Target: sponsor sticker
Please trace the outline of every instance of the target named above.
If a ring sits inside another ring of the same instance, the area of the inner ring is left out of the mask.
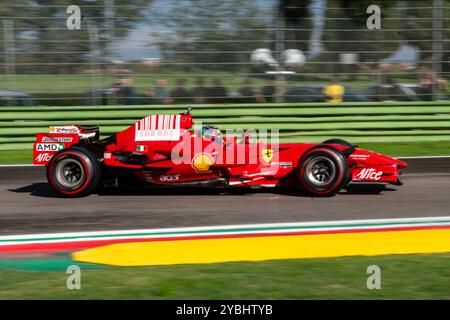
[[[281,168],[287,168],[292,167],[292,162],[280,162],[279,164]]]
[[[376,169],[372,168],[364,168],[355,176],[357,177],[361,180],[373,180],[377,181],[380,180],[381,176],[383,175],[383,171],[377,171]]]
[[[179,174],[175,175],[161,175],[160,177],[160,181],[163,182],[171,182],[178,181],[181,175]]]
[[[42,142],[66,143],[72,142],[73,140],[73,138],[71,137],[49,137],[45,136],[43,137],[42,138]]]
[[[162,141],[167,140],[172,141],[176,141],[180,139],[180,125],[181,115],[152,115],[142,119],[135,124],[135,141]]]
[[[36,144],[36,151],[50,151],[55,152],[64,149],[64,144],[60,143],[40,143]]]
[[[46,162],[50,161],[51,157],[52,156],[48,153],[43,153],[38,155],[37,155],[35,159],[35,162]]]
[[[70,134],[77,134],[80,132],[78,127],[74,126],[51,126],[50,129],[50,133]]]
[[[207,153],[198,153],[193,157],[192,161],[192,165],[196,172],[208,172],[210,168],[214,163],[215,161],[211,154]]]
[[[371,155],[363,154],[353,154],[349,156],[351,157],[349,158],[356,160],[365,160],[371,157],[369,156]]]

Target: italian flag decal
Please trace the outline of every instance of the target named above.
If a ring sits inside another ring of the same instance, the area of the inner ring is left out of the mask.
[[[146,152],[147,150],[147,146],[145,145],[138,145],[137,147],[137,151],[140,152]]]

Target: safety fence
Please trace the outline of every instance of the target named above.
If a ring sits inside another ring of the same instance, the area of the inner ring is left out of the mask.
[[[318,142],[331,138],[339,138],[348,140],[353,143],[374,142],[397,142],[450,141],[450,102],[389,103],[348,103],[335,105],[329,104],[246,104],[224,105],[196,105],[192,111],[195,120],[201,120],[203,124],[215,125],[222,129],[279,129],[281,142]],[[159,105],[155,106],[48,107],[0,107],[0,150],[31,150],[37,132],[48,132],[49,126],[69,124],[99,124],[102,137],[121,131],[139,119],[151,114],[173,114],[187,111],[185,105]]]

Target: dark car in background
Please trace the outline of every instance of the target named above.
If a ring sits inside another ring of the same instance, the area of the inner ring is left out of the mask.
[[[33,106],[35,105],[33,101],[32,96],[28,94],[23,92],[9,91],[0,91],[0,107],[3,106]]]
[[[420,95],[420,89],[418,85],[412,84],[403,84],[397,83],[395,84],[386,84],[382,85],[378,84],[369,86],[361,90],[361,95],[367,97],[369,101],[387,101],[385,100],[394,101],[419,101],[423,100]]]
[[[378,84],[370,85],[364,88],[357,90],[345,85],[345,92],[343,98],[343,102],[365,102],[388,101],[426,101],[426,98],[417,84],[401,83],[395,83],[393,84]],[[326,97],[322,92],[325,85],[319,85],[305,85],[304,86],[291,88],[286,91],[284,97],[286,102],[326,102]],[[440,100],[448,100],[448,96],[441,93],[439,97]]]

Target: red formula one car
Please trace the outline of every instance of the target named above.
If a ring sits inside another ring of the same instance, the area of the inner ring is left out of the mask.
[[[99,139],[99,128],[95,125],[67,125],[50,127],[50,133],[38,133],[34,149],[34,164],[47,166],[47,178],[52,187],[61,195],[71,197],[90,195],[98,186],[114,186],[123,180],[130,180],[144,185],[167,186],[243,187],[277,187],[300,188],[312,195],[319,196],[334,195],[351,182],[380,183],[401,184],[399,171],[408,165],[399,160],[373,152],[360,149],[343,140],[335,139],[325,141],[319,144],[303,143],[279,143],[275,137],[268,143],[267,139],[254,142],[249,135],[241,135],[240,139],[231,135],[223,135],[217,128],[210,126],[200,126],[199,130],[192,130],[193,120],[190,111],[176,115],[151,115],[137,122],[126,129],[105,139]],[[260,132],[258,137],[265,134]]]

